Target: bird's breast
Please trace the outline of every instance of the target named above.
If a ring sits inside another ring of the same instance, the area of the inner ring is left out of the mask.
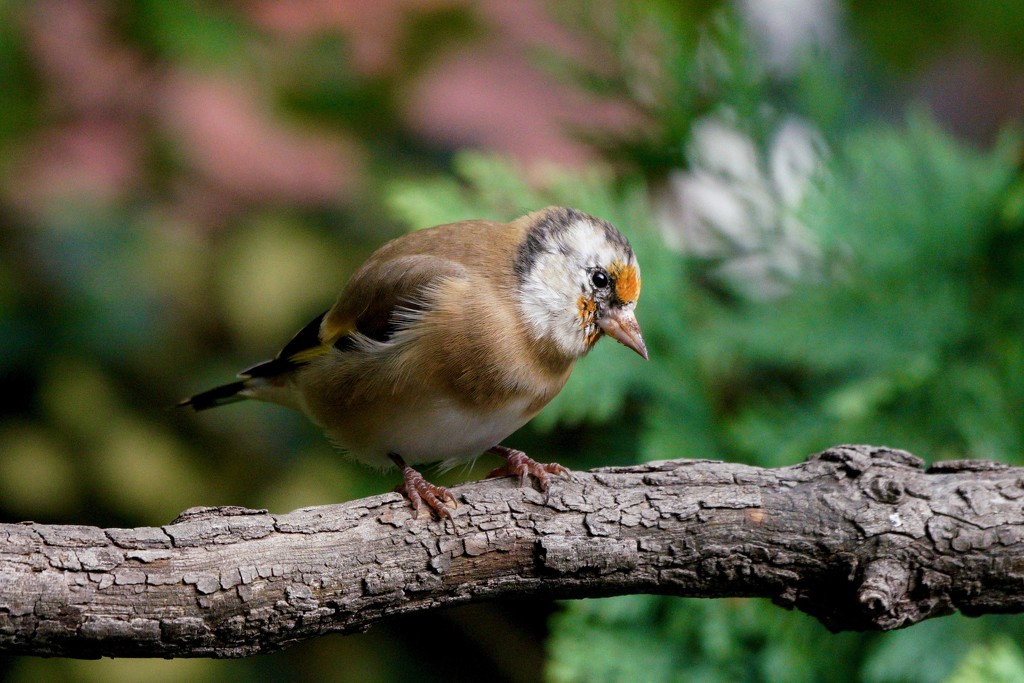
[[[350,419],[324,426],[333,439],[356,459],[372,466],[384,465],[388,453],[398,453],[411,465],[444,461],[444,466],[452,466],[475,458],[520,428],[533,416],[531,399],[523,398],[511,401],[499,409],[483,409],[466,406],[463,402],[449,398],[435,397],[431,400],[404,405],[400,411],[388,406],[364,406],[360,414],[349,414]]]

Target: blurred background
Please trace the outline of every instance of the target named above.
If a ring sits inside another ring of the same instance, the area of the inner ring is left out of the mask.
[[[169,409],[181,397],[231,379],[237,370],[273,355],[295,330],[330,305],[348,275],[377,245],[408,230],[472,216],[505,220],[552,203],[575,206],[613,221],[634,242],[645,278],[638,314],[652,353],[649,365],[607,342],[581,363],[561,397],[510,442],[538,457],[579,468],[675,457],[702,457],[782,467],[834,443],[863,442],[906,448],[927,459],[992,458],[1024,465],[1024,180],[1018,123],[1024,110],[1024,3],[1018,1],[660,0],[240,0],[0,1],[0,379],[6,396],[0,414],[0,515],[3,519],[113,526],[161,525],[195,505],[245,505],[279,512],[388,491],[398,479],[346,464],[304,417],[274,406],[244,403],[197,415]],[[321,638],[278,654],[237,661],[88,661],[0,658],[3,680],[148,681],[703,681],[1003,681],[1024,679],[1024,619],[946,617],[890,634],[829,634],[812,619],[757,600],[691,600],[630,596],[556,604],[538,599],[478,605],[396,620],[358,636]],[[476,469],[434,478],[444,484],[481,476],[496,463],[481,461]]]

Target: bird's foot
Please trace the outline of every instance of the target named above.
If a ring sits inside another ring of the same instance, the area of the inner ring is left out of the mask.
[[[437,515],[439,519],[452,518],[451,510],[448,504],[453,508],[457,505],[454,497],[447,488],[430,484],[418,471],[407,465],[401,457],[395,454],[388,455],[402,472],[404,483],[396,487],[395,491],[403,494],[410,502],[417,519],[425,503]]]
[[[569,476],[571,471],[557,463],[539,463],[528,457],[524,452],[502,446],[491,447],[488,452],[506,458],[506,464],[490,472],[487,478],[507,476],[519,476],[520,486],[525,486],[528,475],[533,475],[538,481],[539,486],[542,491],[546,491],[550,483],[551,475],[562,476]]]

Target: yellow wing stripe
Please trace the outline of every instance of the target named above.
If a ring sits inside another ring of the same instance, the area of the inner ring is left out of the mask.
[[[355,321],[351,320],[333,321],[326,317],[321,326],[319,337],[322,343],[328,348],[343,337],[350,335],[356,331]]]
[[[289,356],[288,361],[299,364],[308,362],[316,358],[328,353],[330,349],[330,345],[322,345],[310,348],[309,348]]]

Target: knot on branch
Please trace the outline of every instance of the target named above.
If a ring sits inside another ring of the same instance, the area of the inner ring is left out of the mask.
[[[884,474],[880,474],[869,479],[864,487],[864,491],[867,496],[878,502],[888,504],[897,504],[903,499],[905,492],[905,485],[900,481]]]
[[[816,460],[839,463],[854,477],[860,476],[873,467],[901,467],[921,470],[925,467],[923,459],[904,450],[866,445],[839,445],[810,456],[807,461]]]
[[[900,609],[906,600],[910,579],[909,569],[901,562],[893,558],[874,560],[865,567],[863,578],[858,593],[858,599],[863,613],[873,624],[884,630],[890,630],[902,626],[908,617]]]

